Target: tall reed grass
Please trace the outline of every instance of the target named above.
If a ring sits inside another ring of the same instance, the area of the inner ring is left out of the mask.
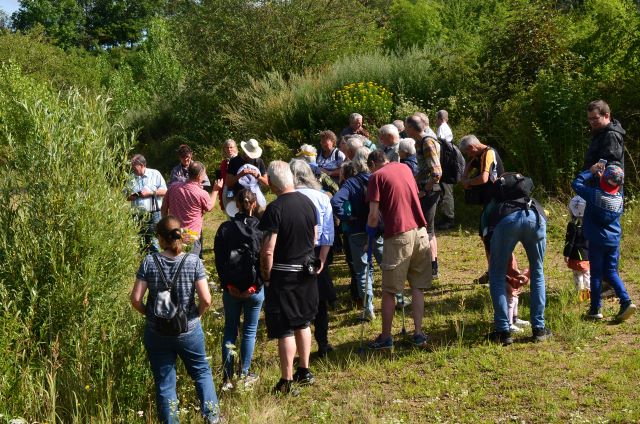
[[[14,66],[2,66],[0,70],[0,230],[0,413],[10,417],[23,416],[27,421],[68,422],[108,421],[127,414],[126,408],[148,385],[146,360],[138,339],[134,335],[136,324],[126,298],[137,261],[135,229],[121,191],[127,174],[125,158],[132,141],[121,128],[108,122],[109,100],[87,96],[73,90],[61,93],[24,75]]]

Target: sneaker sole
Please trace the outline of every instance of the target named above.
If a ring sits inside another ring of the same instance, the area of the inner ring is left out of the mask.
[[[594,321],[600,321],[604,318],[602,314],[597,314],[599,315],[585,315],[585,319],[587,320]]]
[[[620,322],[626,321],[629,318],[635,313],[637,308],[635,304],[631,304],[620,314],[616,316],[616,320]]]
[[[393,345],[389,346],[369,346],[367,347],[371,350],[380,351],[387,350],[391,350],[393,349]]]

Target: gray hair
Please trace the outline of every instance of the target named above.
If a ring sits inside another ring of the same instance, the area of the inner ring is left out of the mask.
[[[363,119],[363,117],[361,114],[357,113],[351,113],[349,116],[349,123],[353,123],[354,122],[358,119]]]
[[[404,138],[400,140],[399,145],[399,152],[403,152],[408,154],[409,155],[415,155],[416,153],[415,144],[415,140],[411,138]]]
[[[429,127],[429,119],[427,115],[425,113],[421,112],[417,112],[413,115],[419,117],[420,119],[423,123],[425,127]]]
[[[267,170],[267,174],[269,179],[269,184],[275,188],[280,191],[287,189],[291,189],[295,188],[293,178],[293,176],[288,164],[286,162],[277,160],[271,162]]]
[[[316,179],[310,167],[304,160],[298,159],[294,159],[290,161],[289,166],[292,174],[295,187],[301,187],[301,186],[317,190],[321,189],[321,186]]]
[[[231,139],[227,139],[223,144],[223,147],[226,147],[232,145],[232,144],[237,146],[237,144],[235,140]]]
[[[368,158],[370,151],[367,147],[360,147],[355,151],[355,155],[351,161],[352,166],[356,175],[363,172],[367,173],[371,172],[367,164]]]
[[[436,118],[440,119],[445,122],[449,121],[448,120],[448,112],[445,110],[438,110],[436,114]]]
[[[146,166],[147,162],[145,157],[141,154],[135,154],[131,159],[132,166],[133,165],[141,165]]]
[[[379,134],[380,136],[391,135],[395,138],[393,139],[399,139],[399,133],[398,129],[395,125],[391,124],[387,124],[382,126],[379,130]]]
[[[356,134],[356,135],[347,136],[346,141],[347,150],[354,151],[355,151],[359,148],[364,146],[364,137]]]
[[[300,151],[295,159],[303,160],[307,163],[316,163],[317,151],[315,147],[309,144],[304,144],[300,146]]]
[[[398,120],[394,120],[392,124],[397,127],[400,132],[404,131],[405,127],[404,126],[404,121],[403,121],[399,119]]]
[[[470,135],[466,135],[461,139],[460,143],[459,148],[462,152],[466,152],[470,146],[475,145],[479,145],[481,144],[477,137],[472,134],[468,134]]]

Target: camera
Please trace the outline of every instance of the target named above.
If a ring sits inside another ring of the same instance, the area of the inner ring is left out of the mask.
[[[309,257],[305,263],[303,265],[303,270],[305,274],[311,276],[316,275],[321,263],[320,259],[313,257]]]

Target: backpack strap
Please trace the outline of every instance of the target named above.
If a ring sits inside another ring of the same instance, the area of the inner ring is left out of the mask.
[[[159,253],[152,253],[152,257],[159,271],[162,280],[165,286],[165,290],[171,290],[175,285],[179,276],[183,266],[186,259],[190,254],[186,253],[181,260],[178,266],[178,268],[171,281],[171,282],[168,281],[158,258]]]

